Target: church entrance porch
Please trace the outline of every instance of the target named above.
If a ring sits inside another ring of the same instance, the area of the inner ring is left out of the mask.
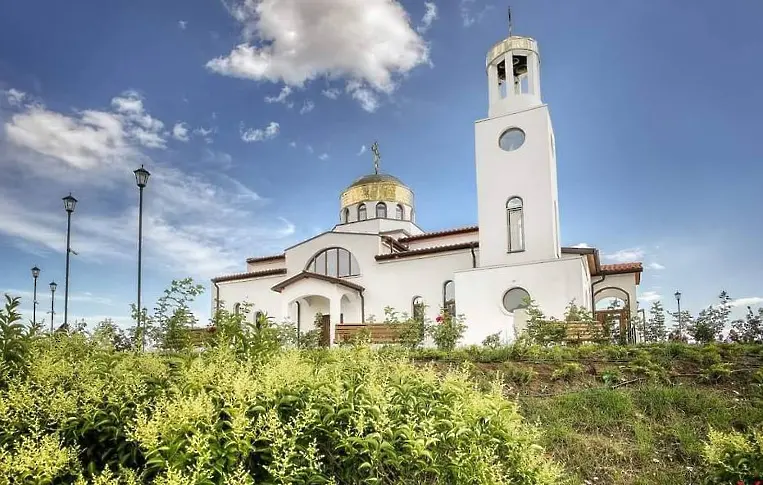
[[[271,289],[282,294],[284,304],[283,311],[284,320],[291,321],[301,336],[312,330],[317,330],[319,334],[319,339],[322,345],[332,346],[336,344],[336,326],[344,322],[360,323],[364,322],[363,287],[341,278],[337,278],[309,272],[303,272],[276,285]]]

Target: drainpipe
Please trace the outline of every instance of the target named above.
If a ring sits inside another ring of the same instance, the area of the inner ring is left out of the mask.
[[[213,285],[215,286],[216,290],[216,312],[219,312],[220,308],[220,300],[219,298],[220,294],[220,290],[219,285],[215,282],[213,280]]]
[[[359,294],[361,302],[361,323],[365,324],[365,302],[363,290],[359,290]]]
[[[472,259],[472,267],[475,268],[477,267],[476,260],[475,247],[475,243],[473,242],[470,247]]]

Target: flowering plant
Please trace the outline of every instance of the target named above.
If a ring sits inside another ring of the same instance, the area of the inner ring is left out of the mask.
[[[466,327],[463,316],[457,316],[451,315],[447,308],[441,308],[440,313],[435,319],[436,324],[429,328],[429,332],[433,339],[437,347],[441,350],[449,351],[454,349],[463,336]]]

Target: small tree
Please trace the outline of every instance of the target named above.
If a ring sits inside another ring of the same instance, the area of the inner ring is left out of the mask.
[[[665,323],[665,312],[663,307],[661,301],[654,301],[650,310],[650,316],[645,324],[644,333],[644,340],[647,342],[658,342],[666,340],[667,333]]]
[[[730,303],[731,299],[725,291],[722,291],[719,296],[719,303],[701,311],[696,319],[687,326],[687,333],[696,341],[702,343],[708,343],[720,338],[723,330],[729,322],[731,307]]]
[[[390,307],[384,307],[385,316],[384,323],[398,329],[400,342],[405,347],[411,349],[419,348],[423,344],[426,333],[426,325],[424,315],[424,308],[423,304],[414,315],[408,315],[407,312],[399,313]]]
[[[688,310],[681,310],[679,319],[679,312],[667,312],[673,317],[674,327],[668,336],[668,340],[673,341],[677,341],[688,342],[687,333],[688,333],[688,329],[694,325],[694,318]]]
[[[180,280],[173,280],[169,288],[165,290],[163,296],[157,300],[157,304],[153,315],[149,316],[145,310],[141,309],[142,317],[140,330],[130,329],[138,347],[142,347],[142,342],[144,338],[155,342],[161,349],[176,351],[188,348],[191,342],[189,332],[190,327],[198,324],[198,320],[190,309],[189,304],[204,291],[203,285],[195,285],[191,277]],[[131,304],[133,318],[137,319],[138,311],[134,304]]]
[[[96,324],[92,332],[91,339],[95,342],[101,345],[112,348],[118,351],[125,351],[132,348],[132,344],[129,338],[123,329],[116,325],[112,319],[107,318]]]
[[[758,309],[757,314],[753,312],[752,308],[748,306],[746,315],[744,319],[738,319],[732,322],[732,329],[729,335],[729,339],[735,342],[746,343],[763,343],[763,308]]]
[[[534,300],[530,299],[526,299],[526,310],[528,317],[526,333],[529,339],[533,342],[542,345],[547,345],[564,341],[566,337],[566,332],[565,323],[552,317],[546,317]]]

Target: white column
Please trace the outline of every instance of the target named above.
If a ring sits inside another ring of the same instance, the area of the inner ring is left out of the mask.
[[[488,67],[489,97],[489,105],[492,105],[500,100],[500,93],[498,75],[497,71],[497,67],[495,63],[490,63],[492,64]]]
[[[335,345],[334,343],[336,331],[336,325],[340,322],[341,306],[341,295],[339,292],[335,292],[334,296],[330,300],[330,347]]]
[[[528,65],[529,85],[530,93],[536,97],[540,98],[540,77],[539,58],[538,54],[532,52],[528,54]]]

